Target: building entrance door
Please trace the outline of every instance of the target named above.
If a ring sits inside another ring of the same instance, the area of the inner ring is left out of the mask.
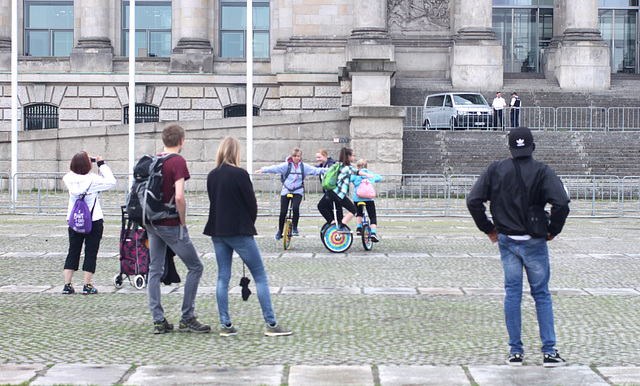
[[[511,73],[516,72],[542,72],[542,50],[548,46],[553,35],[553,8],[532,7],[512,8],[493,6],[493,27],[503,46],[503,52],[504,72]]]

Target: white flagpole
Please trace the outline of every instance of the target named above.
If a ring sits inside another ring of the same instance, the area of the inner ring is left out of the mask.
[[[11,186],[12,200],[12,207],[14,211],[17,204],[17,182],[18,164],[17,160],[18,152],[18,77],[18,15],[17,11],[18,7],[18,0],[12,0],[11,27],[11,118],[11,172],[12,182]]]
[[[253,170],[253,88],[253,16],[252,8],[253,0],[247,0],[247,21],[246,44],[246,119],[247,131],[246,135],[247,139],[247,169],[250,174]]]
[[[135,37],[135,0],[130,0],[129,13],[129,53],[129,124],[129,166],[128,170],[129,174],[129,179],[128,186],[131,187],[133,183],[133,172],[135,160],[135,77],[135,60],[136,62]]]

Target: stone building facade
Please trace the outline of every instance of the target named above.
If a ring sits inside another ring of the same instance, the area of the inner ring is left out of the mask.
[[[610,86],[611,52],[599,29],[599,4],[598,0],[337,0],[254,0],[254,107],[261,116],[345,109],[355,106],[382,106],[390,104],[389,93],[396,79],[429,79],[450,82],[453,89],[494,90],[502,86],[505,68],[505,44],[496,33],[496,9],[511,4],[530,4],[532,9],[546,3],[553,16],[552,36],[538,70],[567,90],[607,90]],[[128,0],[18,0],[19,46],[19,97],[21,129],[27,128],[24,107],[39,105],[53,106],[58,128],[101,126],[124,123],[129,102],[128,83]],[[136,15],[142,15],[136,25],[136,102],[158,109],[154,119],[162,121],[215,119],[224,117],[232,108],[246,104],[243,12],[247,5],[244,0],[137,0]],[[11,0],[0,0],[0,71],[0,113],[0,130],[10,130],[10,48]]]

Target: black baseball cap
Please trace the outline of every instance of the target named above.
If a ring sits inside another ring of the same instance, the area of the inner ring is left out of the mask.
[[[534,143],[533,136],[529,128],[525,127],[517,127],[510,130],[509,137],[509,145],[511,154],[513,158],[516,158],[526,156],[531,156],[534,149]]]

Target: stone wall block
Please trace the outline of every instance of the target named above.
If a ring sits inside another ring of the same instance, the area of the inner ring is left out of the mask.
[[[254,93],[254,105],[258,106],[262,106],[263,103],[265,99],[268,89],[264,87],[256,87]]]
[[[55,86],[51,97],[50,102],[55,105],[58,106],[60,105],[63,97],[64,97],[65,93],[67,87],[63,86]]]
[[[166,108],[171,109],[190,109],[191,107],[191,100],[189,99],[167,98],[165,98],[162,106],[160,106],[162,109]]]
[[[216,87],[204,87],[204,97],[207,98],[217,98],[217,94],[215,88]]]
[[[80,110],[79,113],[79,120],[84,121],[102,121],[103,119],[103,111],[104,110],[92,108],[94,109],[86,110]],[[102,122],[94,122],[99,125],[104,125],[104,123]]]
[[[9,118],[10,118],[11,100],[11,98],[0,98],[0,108],[10,109],[9,110]]]
[[[59,119],[62,120],[71,120],[75,121],[78,120],[78,110],[74,109],[59,109]]]
[[[204,119],[207,120],[216,120],[224,118],[221,110],[205,110],[204,112],[205,116]]]
[[[178,87],[173,86],[171,87],[167,87],[167,89],[165,93],[165,98],[177,98],[178,96]]]
[[[201,110],[220,109],[219,103],[218,99],[193,99],[192,102],[192,108],[195,109]]]
[[[78,96],[78,87],[76,86],[67,86],[65,96],[68,97],[74,97]]]
[[[340,97],[341,95],[341,87],[339,86],[316,86],[315,89],[315,96],[318,97]]]
[[[281,103],[280,99],[265,99],[262,105],[262,110],[280,110],[281,108]]]
[[[112,110],[107,109],[103,110],[104,116],[104,120],[107,121],[112,121],[122,123],[123,121],[123,110],[121,109],[117,109]]]
[[[231,105],[244,104],[246,104],[246,88],[240,87],[232,87],[234,88],[229,88],[229,92]]]
[[[23,106],[32,103],[27,87],[18,85],[18,100],[19,104]]]
[[[45,89],[45,94],[43,100],[43,102],[47,103],[51,103],[51,99],[55,88],[54,86],[46,86]]]
[[[229,93],[229,91],[227,87],[216,87],[216,91],[219,99],[222,105],[223,106],[227,106],[231,104],[231,99]]]
[[[119,87],[115,87],[116,92],[122,106],[123,105],[124,106],[129,104],[129,101],[127,87],[121,86],[117,86]]]
[[[301,107],[301,99],[299,98],[283,98],[279,101],[281,101],[282,109],[292,109],[299,110]]]
[[[85,97],[102,97],[103,95],[103,87],[101,86],[79,86],[78,89],[78,96]]]
[[[110,98],[105,97],[101,98],[91,98],[91,109],[118,109],[124,107],[120,103],[119,98]]]
[[[270,87],[268,90],[266,97],[267,98],[280,98],[280,88],[278,87]]]
[[[147,87],[143,85],[136,85],[135,88],[135,103],[138,104],[142,104],[146,103],[147,89]]]
[[[88,109],[91,108],[91,99],[89,98],[64,98],[60,106],[62,108]]]
[[[301,109],[316,109],[320,110],[333,109],[337,109],[341,107],[341,98],[301,98]]]
[[[203,120],[204,118],[204,112],[201,110],[180,110],[178,113],[178,117],[180,121],[184,121]]]
[[[314,86],[281,86],[280,91],[282,97],[312,97],[314,94]]]
[[[151,99],[151,104],[155,106],[159,106],[161,105],[166,93],[167,89],[167,87],[163,86],[156,86],[154,91],[152,101]]]
[[[202,98],[204,95],[204,91],[202,87],[180,87],[179,92],[180,98]]]
[[[105,86],[103,90],[103,96],[108,97],[116,97],[117,95],[117,94],[114,87],[112,86]]]
[[[163,122],[170,122],[177,121],[178,119],[178,111],[176,110],[160,109],[159,116],[159,120]]]

